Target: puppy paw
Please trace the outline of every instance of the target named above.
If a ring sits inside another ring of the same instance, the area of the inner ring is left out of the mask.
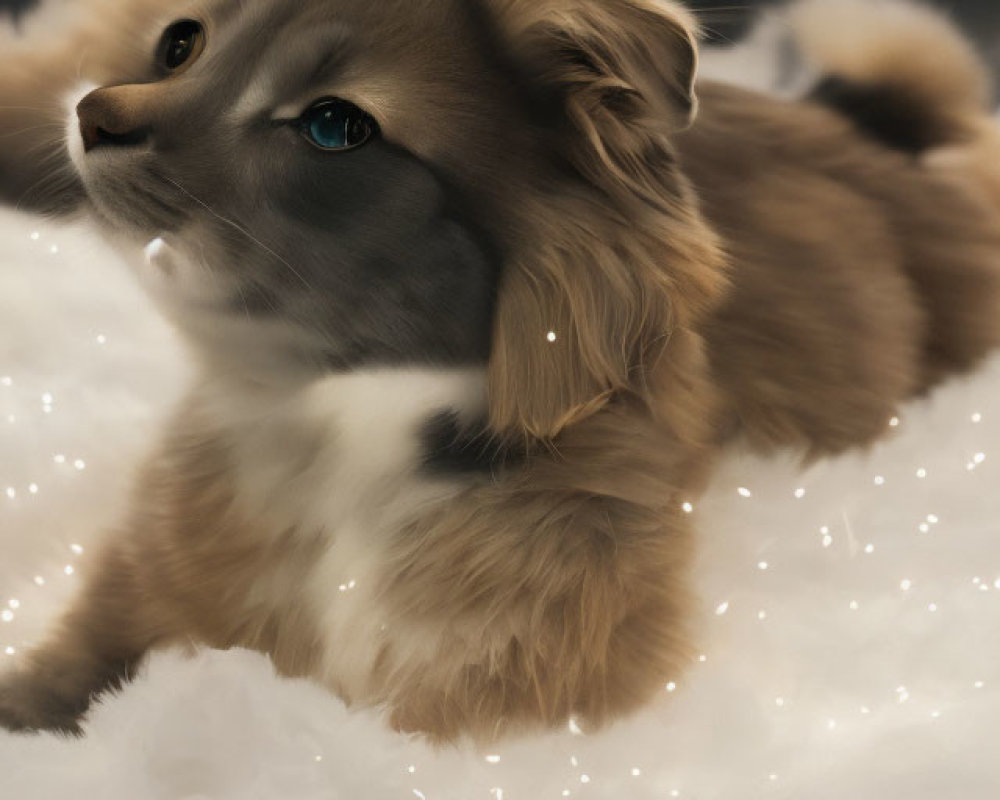
[[[13,732],[35,732],[50,731],[78,736],[83,734],[80,723],[89,701],[69,700],[53,691],[48,691],[29,676],[15,674],[0,677],[0,727]]]

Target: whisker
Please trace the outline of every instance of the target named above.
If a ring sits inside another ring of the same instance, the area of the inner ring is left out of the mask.
[[[67,165],[62,162],[50,165],[46,167],[47,162],[52,162],[51,158],[47,156],[39,160],[39,166],[44,168],[39,177],[25,191],[26,193],[32,191],[37,185],[58,175],[67,171]]]
[[[199,241],[198,246],[199,255],[192,260],[198,268],[207,277],[217,291],[219,287],[218,278],[215,272],[208,263],[205,253],[205,244]],[[249,304],[239,281],[236,281],[235,287],[240,297],[244,310],[244,314],[248,321],[251,319],[251,314]]]
[[[75,181],[75,175],[66,163],[59,163],[47,170],[23,192],[15,205],[15,210],[22,210],[25,204],[38,200],[43,204],[56,199],[58,195],[74,187]]]
[[[153,191],[128,178],[123,182],[126,192],[146,204],[146,209],[151,215],[156,212],[164,218],[164,224],[171,224],[168,220],[178,220],[184,218],[184,212],[166,202]]]
[[[198,257],[193,259],[199,268],[206,275],[218,294],[219,284],[218,278],[214,270],[212,269],[206,256],[205,243],[197,239]]]
[[[42,123],[2,134],[0,134],[0,140],[16,137],[31,132],[49,128],[62,129],[63,126],[59,123],[53,123]],[[37,143],[33,146],[37,148],[39,143]]]
[[[25,155],[34,155],[42,151],[49,150],[43,153],[35,159],[37,164],[43,164],[66,155],[58,140],[48,139],[43,139],[36,142],[26,149]],[[64,159],[64,163],[68,164],[68,160]]]
[[[219,214],[206,203],[201,200],[168,176],[159,176],[170,183],[209,212],[215,218],[239,232],[287,267],[294,276],[311,292],[313,288],[305,279],[290,263],[236,222]]]
[[[236,288],[244,309],[244,315],[248,322],[251,321],[251,317],[252,317],[247,299],[242,287],[239,282],[236,282]]]
[[[9,105],[8,105],[0,105],[0,111],[28,111],[40,113],[50,113],[56,110],[58,106],[42,107]]]
[[[724,34],[720,31],[710,26],[703,25],[701,28],[702,34],[708,38],[713,38],[716,40],[724,42],[728,45],[735,44],[735,41],[730,37]]]

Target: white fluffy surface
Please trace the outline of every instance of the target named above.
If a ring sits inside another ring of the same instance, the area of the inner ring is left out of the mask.
[[[1000,362],[999,358],[972,377],[900,412],[900,424],[874,452],[823,463],[802,474],[789,462],[732,455],[695,513],[702,536],[698,584],[704,603],[701,642],[705,655],[644,713],[598,735],[574,732],[508,743],[492,752],[440,751],[390,732],[375,712],[351,713],[318,686],[276,678],[266,658],[242,652],[157,655],[140,680],[93,710],[84,740],[0,735],[0,798],[96,797],[105,800],[301,798],[502,800],[556,798],[786,798],[876,800],[887,798],[996,798],[1000,789],[1000,561]],[[189,376],[180,349],[114,257],[85,231],[0,213],[0,608],[0,665],[16,658],[66,602],[98,531],[115,521],[131,471]]]
[[[994,750],[1000,731],[1000,505],[996,470],[1000,459],[1000,361],[901,413],[900,426],[874,453],[823,463],[800,475],[792,464],[732,456],[696,511],[702,542],[698,584],[705,602],[702,641],[707,660],[696,665],[646,713],[597,736],[566,734],[507,744],[494,753],[438,752],[389,732],[374,713],[351,714],[317,686],[275,678],[265,658],[245,653],[156,656],[142,679],[94,711],[84,741],[0,735],[0,797],[56,798],[78,793],[103,798],[408,798],[557,798],[563,796],[605,798],[882,798],[995,797],[1000,781]],[[114,520],[129,473],[187,376],[180,350],[118,262],[85,231],[45,225],[7,212],[0,219],[0,599],[12,619],[0,623],[0,659],[14,659],[64,603],[77,578],[65,570],[84,560],[97,531]]]

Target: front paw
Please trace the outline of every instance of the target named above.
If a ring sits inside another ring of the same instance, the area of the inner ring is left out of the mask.
[[[15,673],[0,678],[0,727],[15,732],[33,732],[50,731],[78,736],[82,734],[80,721],[88,705],[87,701],[71,700],[46,687],[28,675]]]

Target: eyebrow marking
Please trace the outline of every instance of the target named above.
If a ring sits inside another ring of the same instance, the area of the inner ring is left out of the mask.
[[[346,31],[342,29],[338,29],[335,35],[331,36],[325,48],[305,82],[308,87],[331,80],[335,75],[341,71],[349,55],[349,41]]]
[[[252,117],[267,111],[273,120],[297,118],[305,107],[318,98],[316,90],[326,84],[333,82],[341,72],[351,53],[349,31],[340,24],[328,23],[317,29],[273,43],[270,47],[285,47],[285,56],[276,68],[269,70],[266,65],[258,69],[239,99],[233,106],[233,112],[242,117]],[[289,49],[288,42],[294,42],[294,52]]]

